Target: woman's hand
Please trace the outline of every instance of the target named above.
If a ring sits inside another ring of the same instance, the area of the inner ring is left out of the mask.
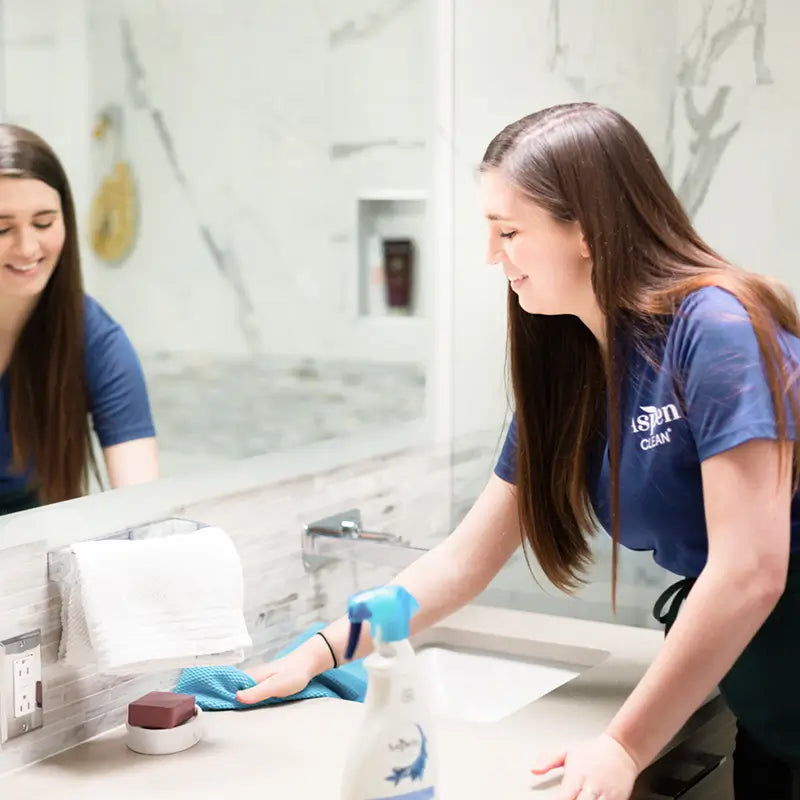
[[[596,738],[575,746],[548,759],[543,759],[531,771],[536,775],[543,775],[557,768],[564,767],[564,774],[557,800],[629,800],[636,779],[641,769],[621,744],[606,733]]]
[[[254,704],[269,698],[285,698],[303,690],[317,673],[307,650],[298,649],[277,660],[245,670],[259,684],[249,689],[238,691],[237,698],[241,703]]]

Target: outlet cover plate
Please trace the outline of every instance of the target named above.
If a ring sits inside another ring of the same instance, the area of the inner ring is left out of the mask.
[[[37,729],[43,725],[41,669],[41,633],[38,629],[0,642],[0,743]],[[15,686],[15,668],[23,658],[26,670],[30,667],[32,674],[30,679],[21,684],[17,679]],[[16,701],[23,694],[34,699],[29,713],[20,713],[15,706]]]

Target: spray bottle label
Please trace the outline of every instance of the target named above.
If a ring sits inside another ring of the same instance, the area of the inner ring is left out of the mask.
[[[384,780],[394,788],[408,791],[399,794],[395,792],[384,797],[377,797],[373,800],[428,800],[435,797],[434,787],[430,786],[414,790],[414,785],[424,782],[429,755],[427,738],[422,727],[416,723],[410,723],[407,732],[388,743],[388,774],[384,774]]]

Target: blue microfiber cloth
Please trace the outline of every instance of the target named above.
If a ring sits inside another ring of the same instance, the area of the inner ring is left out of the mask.
[[[324,672],[314,678],[304,690],[285,698],[269,698],[256,704],[243,704],[236,699],[236,692],[256,686],[256,681],[244,672],[232,666],[186,668],[182,673],[174,692],[194,695],[198,706],[205,711],[250,709],[263,706],[314,698],[336,698],[359,702],[364,702],[367,685],[367,676],[361,659]],[[319,622],[304,632],[276,655],[276,659],[289,653],[325,627]]]

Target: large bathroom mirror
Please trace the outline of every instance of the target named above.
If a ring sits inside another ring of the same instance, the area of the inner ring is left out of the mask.
[[[5,62],[3,120],[32,128],[50,142],[65,164],[76,200],[86,289],[125,330],[143,366],[156,429],[162,477],[356,435],[372,437],[377,449],[387,432],[428,430],[434,305],[432,207],[434,108],[434,10],[429,3],[387,0],[353,3],[306,0],[255,3],[242,0],[4,0],[3,10]]]

